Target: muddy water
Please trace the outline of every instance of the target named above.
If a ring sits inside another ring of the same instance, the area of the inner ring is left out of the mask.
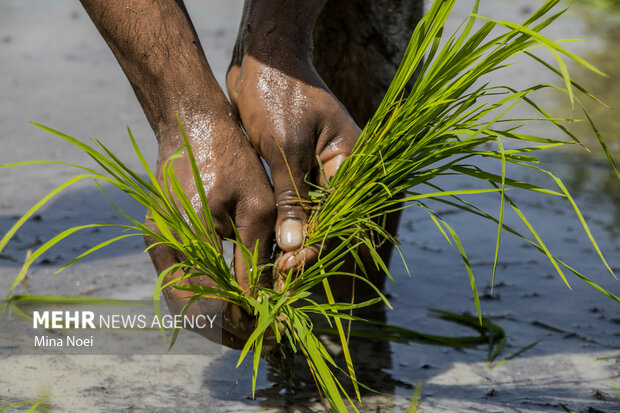
[[[499,360],[538,340],[534,347],[493,371],[486,366],[487,347],[462,350],[418,344],[409,345],[367,340],[351,344],[361,380],[383,393],[365,395],[362,411],[405,411],[417,380],[423,380],[422,410],[429,412],[520,412],[563,411],[562,405],[579,412],[591,408],[608,412],[620,410],[609,379],[620,385],[620,319],[617,305],[569,275],[572,291],[565,286],[546,259],[521,240],[507,235],[502,239],[500,263],[493,295],[489,291],[496,228],[492,225],[438,205],[432,205],[461,235],[481,290],[483,312],[506,331],[508,342]],[[115,61],[76,1],[19,1],[0,1],[0,113],[1,163],[38,158],[84,162],[76,152],[27,124],[30,119],[82,137],[96,135],[121,154],[127,151],[124,127],[128,123],[151,159],[155,156],[154,140],[129,86]],[[31,399],[43,393],[52,396],[52,406],[61,411],[182,411],[233,412],[320,411],[312,384],[302,374],[292,392],[275,372],[262,368],[256,400],[250,400],[250,375],[233,368],[239,353],[227,350],[221,357],[73,356],[1,357],[0,405]],[[376,317],[394,325],[432,334],[467,335],[472,331],[428,317],[429,307],[460,313],[475,311],[469,283],[457,250],[446,243],[422,210],[413,208],[405,212],[400,230],[403,253],[411,270],[411,280],[396,258],[392,267],[398,284],[387,284],[394,310],[376,310]],[[89,233],[69,239],[63,246],[52,251],[28,274],[28,289],[20,286],[18,293],[148,298],[154,284],[154,271],[138,240],[111,248],[57,276],[52,274],[59,264],[106,237],[104,233]],[[562,178],[579,204],[611,266],[620,271],[620,186],[601,156],[576,150],[542,156],[546,167]],[[554,253],[619,296],[620,286],[604,269],[566,201],[514,191],[513,195]],[[87,183],[56,198],[37,218],[31,221],[0,259],[0,292],[8,288],[26,251],[69,225],[99,221],[121,222],[95,188]],[[614,46],[617,32],[601,24],[600,15],[588,16],[582,12],[567,15],[548,30],[549,37],[590,38],[589,46],[573,45],[613,76],[604,82],[590,76],[585,81],[609,103],[618,98]],[[19,214],[51,188],[74,174],[70,169],[39,167],[8,170],[0,175],[0,233],[7,230]],[[214,71],[221,81],[236,32],[241,1],[192,2],[187,3]],[[519,19],[536,5],[536,1],[482,1],[483,14]],[[538,69],[525,67],[504,76],[519,88],[546,80]],[[619,144],[617,117],[602,111],[594,113],[614,148]],[[497,211],[500,203],[496,196],[470,199],[488,211]],[[137,218],[145,213],[141,209],[113,192],[112,197]],[[518,178],[550,184],[544,177],[513,171]],[[474,187],[472,183],[462,179],[443,182],[448,187]],[[469,2],[459,2],[454,25],[467,13]],[[544,96],[548,104],[559,112],[567,103]],[[515,216],[509,215],[507,222],[526,232]]]

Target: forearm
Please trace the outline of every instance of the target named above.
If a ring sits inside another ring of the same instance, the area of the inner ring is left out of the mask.
[[[327,0],[245,0],[243,14],[233,56],[232,64],[239,64],[245,55],[252,54],[255,58],[268,62],[283,56],[288,58],[292,56],[302,59],[311,59],[313,27]]]
[[[216,81],[206,60],[199,41],[182,1],[166,0],[157,1],[147,0],[81,0],[82,4],[117,59],[131,84],[147,117],[161,144],[163,139],[172,139],[167,132],[171,124],[176,124],[175,116],[178,114],[183,122],[191,122],[190,118],[214,112],[228,112],[229,104]]]

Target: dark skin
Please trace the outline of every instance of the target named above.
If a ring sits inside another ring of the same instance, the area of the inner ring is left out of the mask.
[[[113,0],[83,0],[82,4],[115,55],[132,86],[158,141],[157,177],[161,178],[162,165],[183,143],[176,117],[178,115],[187,133],[203,179],[217,233],[222,238],[235,238],[230,222],[232,218],[245,245],[253,246],[258,239],[260,247],[259,259],[262,264],[269,262],[275,217],[274,196],[266,173],[258,157],[240,128],[238,117],[214,78],[183,4],[175,1],[163,1],[156,4],[147,0],[133,1],[129,7],[125,1]],[[203,310],[212,313],[222,307],[222,341],[227,346],[239,348],[251,332],[252,319],[238,307],[211,299],[211,307]],[[172,249],[162,246],[157,246],[148,250],[158,273],[183,259]],[[175,172],[190,200],[194,199],[197,192],[187,158],[181,158],[175,162]],[[191,294],[170,287],[163,292],[169,306],[176,307]],[[248,287],[247,274],[242,259],[236,259],[235,273],[242,288]],[[212,281],[206,277],[192,277],[184,282],[203,285],[213,285]],[[167,279],[173,279],[183,275],[179,270]],[[146,238],[146,242],[149,246],[154,240]],[[238,249],[234,256],[241,258]],[[212,331],[200,332],[208,336]]]
[[[313,28],[325,4],[325,0],[246,0],[233,58],[226,79],[232,106],[215,80],[182,0],[80,0],[120,64],[132,86],[158,141],[157,175],[160,180],[163,163],[183,144],[176,115],[186,130],[201,173],[218,235],[221,239],[235,237],[230,222],[234,221],[243,243],[251,249],[259,241],[259,264],[269,263],[273,237],[284,254],[276,265],[282,270],[298,268],[316,259],[317,247],[303,248],[308,211],[304,204],[309,188],[305,180],[308,176],[320,177],[316,172],[318,155],[328,176],[332,176],[351,151],[360,133],[358,125],[318,74],[313,63]],[[254,321],[241,308],[216,300],[209,300],[191,311],[213,313],[221,308],[222,342],[229,347],[240,348],[251,333]],[[184,259],[177,252],[164,246],[155,246],[148,251],[158,273]],[[197,192],[187,158],[175,160],[175,173],[190,199],[196,199]],[[191,293],[167,287],[164,295],[172,311],[177,311]],[[235,274],[242,288],[248,287],[247,272],[238,248],[235,252]],[[182,282],[202,285],[214,284],[208,277],[193,277]],[[273,180],[273,189],[257,154],[264,158],[269,166]],[[383,277],[375,274],[373,282],[381,285]],[[272,286],[273,279],[262,279],[264,285]],[[210,331],[198,332],[215,340]],[[340,290],[350,291],[350,284],[345,284]],[[178,271],[167,280],[183,275]],[[147,245],[152,245],[154,240],[146,238]]]
[[[233,104],[239,113],[245,130],[254,147],[267,162],[271,170],[277,207],[276,238],[278,245],[285,253],[277,263],[284,272],[305,262],[310,263],[316,259],[317,247],[302,248],[305,226],[308,218],[307,195],[310,188],[306,180],[308,176],[317,176],[320,184],[325,184],[317,170],[319,157],[328,177],[333,176],[342,162],[350,153],[361,131],[344,107],[332,93],[316,71],[312,61],[312,30],[325,1],[280,1],[258,0],[245,3],[243,15],[232,61],[227,74],[227,88]]]

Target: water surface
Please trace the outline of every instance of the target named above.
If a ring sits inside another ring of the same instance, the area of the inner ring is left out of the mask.
[[[422,409],[427,412],[458,411],[508,412],[561,411],[561,403],[576,411],[592,408],[610,412],[618,407],[609,379],[619,384],[620,322],[617,305],[570,275],[571,292],[544,257],[517,237],[504,235],[495,288],[491,296],[490,283],[496,232],[494,225],[434,203],[430,205],[461,234],[481,292],[483,313],[506,331],[508,343],[500,359],[538,340],[538,345],[495,370],[486,367],[487,347],[460,350],[414,343],[407,345],[367,339],[351,343],[360,379],[384,394],[365,394],[362,411],[405,411],[417,380],[423,380]],[[0,89],[4,98],[0,102],[0,162],[40,158],[85,162],[83,157],[27,124],[30,119],[82,137],[97,135],[119,153],[127,153],[124,126],[129,124],[153,161],[156,144],[129,85],[109,51],[76,1],[1,1],[0,7]],[[32,399],[43,391],[54,397],[51,405],[67,411],[116,411],[300,412],[321,411],[311,380],[303,372],[292,387],[263,364],[256,400],[250,400],[250,369],[233,369],[239,352],[227,350],[222,357],[76,356],[6,357],[0,360],[1,370],[12,374],[0,376],[0,404]],[[448,335],[467,335],[472,331],[428,317],[429,307],[459,313],[475,313],[470,285],[457,249],[449,245],[421,209],[414,207],[405,212],[400,229],[401,248],[412,273],[410,278],[396,257],[393,268],[397,284],[388,283],[387,292],[395,310],[374,309],[376,319],[421,332]],[[139,240],[113,247],[58,276],[52,274],[59,265],[106,236],[96,233],[71,238],[63,247],[53,250],[28,275],[29,291],[20,286],[18,293],[144,298],[151,296],[155,274]],[[563,180],[581,208],[612,268],[620,270],[620,186],[600,152],[575,149],[542,156],[543,164]],[[513,191],[513,196],[554,253],[619,296],[619,285],[605,270],[566,200]],[[67,226],[103,220],[122,222],[88,183],[55,199],[19,236],[0,259],[0,291],[8,288],[27,250]],[[609,79],[589,76],[583,81],[612,106],[617,102],[617,26],[601,24],[600,15],[591,16],[580,9],[565,16],[546,31],[550,37],[588,38],[590,45],[571,45],[611,75]],[[217,78],[222,80],[237,29],[241,1],[191,2],[187,3]],[[43,167],[4,171],[0,177],[0,232],[6,231],[23,211],[54,186],[73,174],[68,169]],[[482,14],[519,20],[532,11],[537,1],[482,1]],[[613,111],[593,109],[594,116],[614,151],[618,149],[618,118]],[[522,87],[548,80],[537,67],[526,66],[497,79]],[[486,210],[498,213],[499,197],[490,195],[470,199]],[[546,103],[557,113],[568,109],[566,100],[543,96]],[[553,185],[546,177],[513,170],[517,178]],[[452,27],[467,15],[471,2],[458,2]],[[473,183],[460,178],[442,182],[450,188],[471,188]],[[145,212],[113,193],[113,197],[138,218]],[[508,215],[506,221],[527,233],[515,215]],[[590,146],[597,144],[585,129],[577,129]],[[327,337],[331,349],[338,353],[336,340]]]

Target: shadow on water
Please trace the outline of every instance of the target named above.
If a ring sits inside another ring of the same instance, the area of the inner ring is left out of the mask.
[[[34,250],[63,230],[76,226],[99,223],[112,224],[128,224],[127,219],[117,212],[108,200],[93,183],[89,182],[80,188],[68,188],[52,199],[23,225],[0,254],[0,266],[17,265],[22,263],[28,250]],[[37,260],[37,264],[59,266],[64,264],[88,249],[120,233],[121,229],[92,228],[79,231],[52,248]],[[83,260],[113,257],[138,252],[144,249],[143,240],[138,237],[131,237],[108,246]],[[145,209],[120,191],[110,185],[102,184],[102,188],[114,203],[132,218],[142,222],[145,215]],[[0,235],[4,235],[18,220],[26,210],[18,214],[0,215]]]
[[[394,394],[396,387],[412,393],[415,384],[400,380],[389,372],[392,367],[390,341],[407,345],[417,344],[430,345],[458,349],[484,347],[489,355],[493,355],[500,351],[504,344],[504,331],[498,326],[485,319],[481,327],[476,316],[461,315],[435,310],[428,310],[431,317],[451,324],[449,337],[425,333],[386,324],[387,318],[384,304],[380,303],[374,306],[357,311],[356,315],[369,321],[369,324],[353,322],[350,331],[349,348],[358,367],[356,373],[362,399],[364,404],[372,395],[381,395],[383,403]],[[321,399],[318,395],[316,385],[303,356],[293,354],[290,349],[276,348],[266,357],[268,366],[265,379],[270,383],[269,387],[258,387],[256,397],[261,407],[279,409],[284,412],[311,411],[320,410]],[[235,351],[211,364],[205,373],[203,385],[225,400],[242,400],[241,395],[248,392],[251,387],[251,366],[246,366],[241,369],[241,376],[237,383],[231,387],[230,381],[222,381],[221,376],[213,373],[214,369],[227,371],[231,364],[230,358],[238,357],[239,353]],[[315,317],[315,332],[320,338],[340,368],[346,365],[336,330],[328,326],[322,319]],[[354,397],[355,393],[349,378],[342,371],[336,375],[350,396]],[[362,403],[362,411],[369,407]],[[254,403],[247,398],[247,403]]]
[[[213,396],[226,401],[236,401],[248,406],[252,405],[284,412],[304,412],[322,411],[316,385],[303,356],[299,355],[293,357],[288,350],[275,349],[267,358],[271,361],[261,360],[257,385],[256,400],[251,400],[251,387],[252,365],[247,365],[231,371],[231,365],[235,365],[240,353],[232,350],[211,363],[203,376],[203,387],[207,388]],[[409,384],[399,382],[387,372],[391,365],[391,354],[388,340],[350,337],[349,348],[354,360],[359,360],[363,367],[355,369],[359,382],[377,391],[387,394],[393,394],[395,386],[401,385],[411,388]],[[346,367],[337,336],[323,333],[318,335],[338,365]],[[371,310],[365,308],[364,314],[357,314],[381,323],[386,322],[385,307],[381,304],[373,306]],[[338,374],[338,378],[350,395],[354,395],[350,382],[343,374]],[[315,327],[328,327],[319,319],[314,317]],[[363,397],[369,394],[368,390],[360,389]],[[239,377],[237,381],[231,380],[230,374]]]

